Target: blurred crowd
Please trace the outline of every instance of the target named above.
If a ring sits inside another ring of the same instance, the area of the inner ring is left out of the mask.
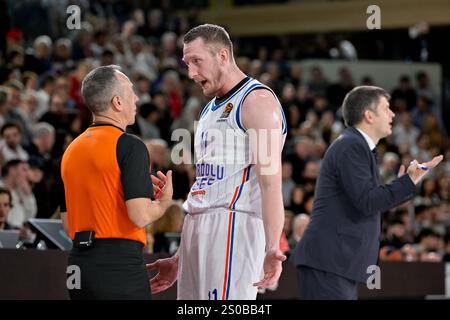
[[[182,128],[193,134],[195,121],[207,100],[199,87],[189,80],[182,59],[182,35],[196,24],[195,13],[180,17],[162,4],[150,10],[127,8],[117,12],[99,1],[80,1],[83,11],[81,29],[64,32],[50,27],[42,33],[36,34],[26,29],[12,28],[5,33],[5,46],[0,57],[0,147],[1,187],[10,192],[10,208],[0,208],[0,229],[9,228],[22,229],[23,237],[34,238],[27,226],[27,218],[58,218],[59,200],[64,190],[59,174],[59,163],[65,148],[91,123],[91,116],[80,95],[81,80],[93,67],[117,63],[132,80],[139,98],[136,122],[127,129],[144,140],[150,153],[152,171],[173,169],[174,202],[167,215],[148,228],[148,252],[175,253],[184,216],[180,203],[185,199],[195,178],[195,171],[191,161],[177,165],[171,161],[171,152],[177,141],[172,141],[172,131]],[[418,197],[384,215],[380,259],[410,261],[450,261],[450,145],[441,106],[434,88],[430,87],[427,72],[418,72],[415,77],[401,76],[391,95],[391,107],[396,114],[393,134],[379,143],[381,175],[387,184],[395,178],[400,165],[408,165],[412,158],[424,163],[439,154],[444,154],[444,162],[421,183]],[[346,93],[356,85],[374,84],[369,75],[360,81],[355,79],[347,68],[339,69],[339,81],[330,83],[319,66],[305,70],[298,61],[285,59],[276,51],[270,55],[265,47],[257,47],[253,56],[237,55],[237,63],[244,72],[271,87],[279,97],[287,118],[288,134],[283,155],[282,174],[285,211],[285,225],[280,247],[288,255],[300,239],[309,221],[314,199],[314,189],[323,155],[329,145],[345,128],[340,113],[340,106]],[[187,153],[184,159],[193,160]]]

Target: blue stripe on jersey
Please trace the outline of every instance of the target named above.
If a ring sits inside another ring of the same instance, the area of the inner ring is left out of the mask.
[[[251,81],[255,79],[249,78],[249,80],[240,88],[237,91],[224,101],[218,105],[215,105],[215,103],[212,105],[211,110],[214,111],[221,107],[222,106],[226,103],[238,93]],[[211,102],[216,100],[215,99],[211,101]]]
[[[246,181],[249,181],[249,178],[251,166],[250,164],[247,169],[249,170],[247,170]]]
[[[281,103],[280,102],[280,106],[282,117],[283,125],[284,129],[283,130],[283,134],[286,134],[287,132],[287,123],[284,111],[282,105],[281,107]]]

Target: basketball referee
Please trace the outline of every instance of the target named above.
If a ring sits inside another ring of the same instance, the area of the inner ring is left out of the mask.
[[[172,201],[172,176],[170,171],[165,175],[158,171],[159,182],[157,188],[158,200],[152,201],[153,189],[149,172],[150,164],[148,152],[144,143],[138,138],[125,132],[126,127],[135,122],[137,96],[133,93],[133,85],[127,76],[121,72],[118,66],[111,65],[95,68],[82,81],[82,94],[87,106],[93,114],[94,123],[69,145],[63,156],[61,170],[65,193],[61,206],[62,218],[65,229],[73,241],[73,248],[69,254],[68,264],[79,266],[81,289],[69,289],[70,299],[151,299],[151,292],[143,255],[143,248],[146,244],[145,226],[161,217]]]

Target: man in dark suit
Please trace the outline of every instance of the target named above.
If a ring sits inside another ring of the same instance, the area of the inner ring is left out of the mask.
[[[386,211],[412,198],[416,192],[416,185],[429,170],[433,168],[442,160],[442,156],[435,157],[432,161],[421,164],[414,160],[405,172],[405,166],[400,167],[399,177],[389,185],[384,185],[380,177],[377,163],[376,146],[379,140],[391,134],[394,114],[389,108],[389,94],[381,88],[370,86],[361,86],[353,89],[345,97],[342,108],[343,117],[348,128],[330,145],[323,159],[315,191],[315,200],[310,222],[294,253],[294,261],[298,268],[300,296],[303,299],[357,299],[358,294],[357,290],[359,282],[365,283],[371,274],[368,270],[369,266],[377,264],[381,229],[381,213]]]

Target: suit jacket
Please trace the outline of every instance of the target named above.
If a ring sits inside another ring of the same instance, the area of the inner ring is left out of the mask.
[[[381,230],[381,213],[386,211],[405,201],[410,199],[416,194],[416,187],[408,175],[404,175],[388,185],[383,185],[379,174],[379,170],[375,158],[363,136],[357,129],[350,127],[345,130],[330,146],[325,154],[321,167],[315,190],[315,198],[310,222],[293,255],[294,263],[333,273],[358,282],[366,282],[368,276],[367,269],[369,265],[377,265]]]

